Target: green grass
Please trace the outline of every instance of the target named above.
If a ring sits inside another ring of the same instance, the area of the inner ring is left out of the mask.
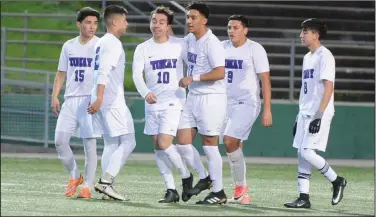
[[[102,196],[94,192],[91,200],[82,200],[74,198],[64,198],[63,193],[64,187],[67,182],[67,175],[59,160],[27,159],[16,159],[1,157],[2,166],[1,175],[1,215],[107,215],[162,215],[167,216],[171,215],[220,216],[240,215],[259,216],[263,215],[272,216],[279,215],[283,216],[292,215],[301,216],[310,215],[357,216],[374,214],[374,198],[373,169],[345,168],[335,168],[338,173],[346,177],[349,182],[345,192],[345,196],[342,202],[335,207],[330,204],[331,196],[330,185],[322,175],[315,171],[312,177],[311,188],[311,196],[312,210],[295,210],[283,208],[283,203],[293,199],[297,196],[296,188],[296,165],[247,165],[247,175],[253,205],[246,206],[240,205],[226,205],[211,207],[193,204],[206,196],[207,190],[186,203],[182,202],[176,204],[166,205],[160,204],[156,201],[163,196],[164,186],[162,179],[154,162],[129,161],[116,179],[115,188],[129,198],[128,202],[105,201],[98,199]],[[225,189],[227,196],[231,196],[232,183],[229,168],[225,162],[223,171]],[[180,179],[176,178],[176,183],[180,193]],[[79,160],[78,162],[82,171],[83,161]],[[97,168],[97,178],[101,169]],[[174,177],[179,177],[176,173]]]
[[[81,2],[7,2],[1,4],[1,12],[13,12],[22,13],[26,10],[30,13],[53,14],[75,14],[81,8],[89,4]],[[34,18],[32,17],[28,19],[28,28],[35,29],[64,30],[77,30],[75,20],[73,19],[41,18]],[[58,59],[61,51],[61,45],[26,44],[26,58]],[[64,42],[74,37],[73,35],[68,35],[31,33],[27,33],[27,40],[50,41],[55,41]],[[26,81],[45,82],[45,76],[34,73],[25,73],[10,71],[6,71],[5,78],[10,79],[21,79]],[[1,17],[1,26],[8,28],[24,28],[24,17]],[[39,70],[55,72],[57,67],[57,62],[27,62],[26,68],[31,69],[39,69]],[[24,44],[13,44],[7,43],[6,48],[6,57],[23,57],[24,51]],[[131,66],[127,65],[125,72],[126,73],[124,87],[129,91],[134,91],[135,89],[131,74]],[[7,32],[7,40],[23,40],[24,34],[20,32]],[[124,35],[121,39],[122,42],[135,43],[142,43],[143,39]],[[125,47],[127,63],[133,60],[134,47]],[[11,67],[23,67],[23,63],[18,61],[6,61],[6,66]],[[100,2],[90,4],[89,5],[100,11],[98,7]],[[101,25],[98,31],[104,32]]]

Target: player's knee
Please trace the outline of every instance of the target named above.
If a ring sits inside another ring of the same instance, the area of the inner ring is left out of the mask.
[[[227,153],[231,153],[237,150],[238,148],[239,150],[240,144],[240,139],[235,138],[228,136],[224,136],[223,141],[225,145]]]
[[[177,135],[177,143],[183,145],[188,144],[192,144],[192,136],[189,130],[190,129],[180,129],[182,130],[178,130]]]
[[[55,142],[55,146],[57,147],[67,145],[69,145],[70,137],[71,137],[70,134],[62,132],[55,132],[55,139],[54,137]]]
[[[203,145],[212,146],[216,146],[218,142],[218,136],[202,136],[202,141]]]
[[[302,158],[306,160],[307,162],[311,162],[312,156],[316,155],[316,152],[312,149],[304,148],[300,150],[300,154]]]

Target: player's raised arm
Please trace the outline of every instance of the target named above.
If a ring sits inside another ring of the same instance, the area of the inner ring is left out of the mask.
[[[60,109],[60,103],[58,97],[59,94],[66,77],[66,73],[68,66],[67,52],[65,48],[65,43],[62,48],[62,49],[59,60],[58,70],[55,76],[51,100],[51,104],[52,112],[57,115]]]
[[[262,92],[264,103],[264,109],[263,113],[262,122],[263,126],[267,127],[272,125],[271,101],[271,88],[270,73],[269,64],[266,51],[265,50],[261,45],[257,44],[253,53],[254,53],[256,61],[254,61],[256,72],[257,73],[262,85]]]
[[[143,55],[142,48],[139,46],[137,46],[134,55],[132,67],[132,74],[133,80],[137,90],[141,96],[142,97],[147,100],[149,104],[152,104],[156,102],[156,98],[154,94],[150,91],[145,82],[143,74],[145,66],[145,63]],[[154,95],[152,96],[147,96],[149,95]]]

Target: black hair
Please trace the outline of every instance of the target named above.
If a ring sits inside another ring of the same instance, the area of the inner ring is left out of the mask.
[[[249,26],[249,20],[246,16],[242,15],[239,15],[235,14],[231,16],[228,19],[228,21],[232,20],[236,20],[241,22],[243,26],[243,27],[248,28]]]
[[[312,30],[310,31],[315,31],[319,33],[319,40],[323,39],[326,36],[327,32],[327,25],[322,21],[315,18],[309,18],[311,19],[304,20],[301,25],[301,26],[303,29],[303,31]]]
[[[205,16],[205,18],[209,18],[210,12],[210,10],[206,4],[202,2],[191,2],[191,4],[190,2],[186,8],[188,10],[196,10],[200,12],[201,14]]]
[[[85,7],[81,9],[77,14],[77,21],[81,23],[85,18],[89,16],[93,16],[97,17],[98,21],[100,17],[100,16],[99,12],[96,10],[90,7]]]
[[[156,9],[151,12],[151,16],[156,13],[160,14],[164,14],[167,17],[168,25],[171,25],[174,19],[174,15],[173,11],[171,11],[169,7],[166,7],[162,5],[163,6],[158,6]]]
[[[122,14],[126,15],[128,12],[124,7],[117,5],[110,5],[105,8],[104,15],[104,19],[107,24],[108,22],[108,20],[111,15],[116,14],[122,15]]]

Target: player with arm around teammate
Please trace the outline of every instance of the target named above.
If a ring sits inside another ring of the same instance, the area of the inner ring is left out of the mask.
[[[181,176],[183,184],[183,192],[192,186],[193,178],[182,159],[173,142],[173,140],[176,135],[181,113],[186,97],[186,92],[184,88],[179,87],[179,82],[183,75],[183,63],[187,54],[185,40],[168,35],[174,18],[173,12],[168,7],[160,6],[151,12],[150,29],[154,37],[137,46],[134,54],[133,65],[133,79],[136,87],[141,96],[145,99],[145,123],[144,134],[152,136],[155,150],[157,165],[164,180],[167,190],[164,198],[158,201],[161,203],[170,203],[179,201],[179,196],[173,179],[172,166],[178,169]],[[144,81],[143,74],[145,74],[146,82]]]
[[[346,179],[337,175],[324,158],[317,154],[316,151],[321,151],[325,152],[329,135],[330,126],[334,113],[334,95],[335,69],[335,60],[331,52],[325,46],[321,45],[321,40],[325,37],[327,30],[325,23],[315,18],[311,18],[302,22],[302,30],[300,36],[302,45],[308,47],[310,51],[304,56],[302,70],[302,83],[299,101],[299,112],[293,128],[293,147],[297,148],[298,160],[298,173],[297,173],[299,196],[295,201],[284,203],[285,207],[292,208],[310,208],[311,204],[309,200],[309,187],[312,167],[318,169],[333,186],[332,205],[338,204],[342,199],[344,190],[347,183]]]
[[[228,31],[229,39],[222,42],[226,55],[225,66],[226,70],[227,96],[227,114],[222,133],[224,142],[229,160],[231,172],[235,186],[233,197],[229,202],[233,203],[250,204],[250,197],[248,194],[248,186],[246,182],[246,166],[242,149],[242,141],[247,140],[251,131],[252,127],[260,112],[261,107],[260,92],[260,79],[262,84],[262,91],[264,102],[264,108],[262,118],[262,126],[267,127],[272,126],[271,99],[271,88],[269,64],[266,51],[261,44],[246,38],[250,21],[244,15],[232,15],[228,20]]]
[[[222,158],[218,149],[218,139],[225,116],[227,103],[226,88],[224,81],[225,73],[225,55],[223,47],[219,40],[206,25],[210,12],[206,4],[199,2],[192,2],[187,7],[187,11],[186,20],[189,33],[185,38],[188,44],[188,76],[181,79],[180,84],[183,88],[189,86],[189,92],[181,117],[178,129],[178,148],[187,165],[195,170],[198,174],[200,179],[195,186],[187,191],[187,197],[182,200],[187,201],[191,196],[196,195],[212,186],[212,190],[203,201],[199,201],[196,203],[210,205],[226,203],[227,198],[223,189],[222,176]],[[204,167],[197,149],[191,144],[197,133],[201,134],[203,149],[208,160],[208,165],[209,175]]]
[[[87,109],[88,113],[93,114],[93,121],[94,131],[97,136],[103,134],[104,144],[104,148],[101,161],[102,167],[102,175],[99,181],[95,186],[95,190],[117,200],[125,200],[125,197],[116,192],[113,187],[113,183],[114,179],[118,174],[136,145],[133,118],[125,102],[124,91],[124,71],[126,62],[125,57],[125,53],[121,41],[119,40],[120,36],[124,34],[128,25],[126,17],[127,12],[125,8],[115,5],[111,5],[106,8],[104,12],[104,19],[107,29],[107,33],[95,44],[94,86],[92,92],[91,104]]]
[[[84,185],[77,196],[80,198],[91,198],[91,188],[93,187],[97,163],[96,140],[93,131],[91,115],[87,114],[86,109],[90,101],[90,97],[92,85],[94,57],[93,53],[95,44],[99,38],[95,36],[100,15],[97,11],[89,7],[85,7],[78,12],[76,25],[80,30],[80,35],[64,43],[60,56],[58,68],[54,83],[51,104],[52,112],[58,116],[55,132],[55,144],[58,155],[70,177],[68,185],[64,192],[65,196],[70,197],[74,195],[78,187],[82,182]],[[70,147],[70,140],[73,135],[83,139],[85,154],[85,162],[84,177],[81,176],[73,153]],[[64,97],[64,102],[60,111],[60,103],[57,97],[66,78],[66,85]]]

